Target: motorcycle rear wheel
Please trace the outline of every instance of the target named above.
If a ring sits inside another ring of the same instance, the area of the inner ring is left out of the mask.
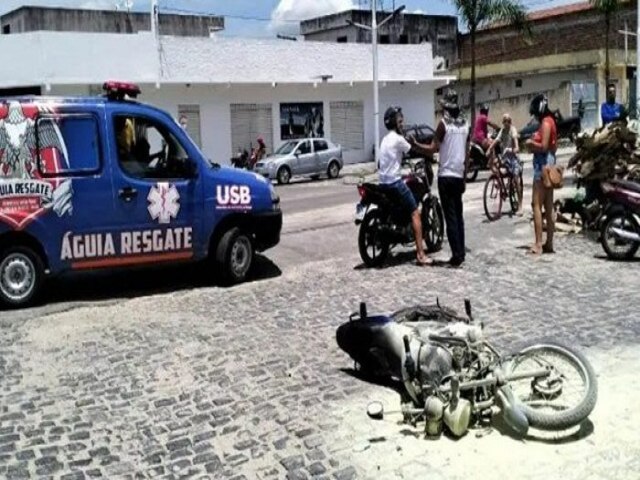
[[[623,229],[628,229],[640,234],[640,226],[632,215],[625,212],[615,213],[608,217],[602,228],[600,237],[602,246],[608,257],[614,260],[629,260],[634,257],[640,246],[640,242],[635,242],[632,240],[625,240],[617,239],[613,233],[610,233],[610,229],[616,227]]]
[[[437,198],[433,197],[423,205],[422,214],[423,234],[427,249],[428,252],[436,252],[441,250],[444,238],[444,217],[442,207]]]
[[[479,171],[479,167],[477,166],[470,166],[466,173],[465,179],[467,183],[471,183],[475,181],[477,179]]]
[[[388,255],[390,247],[389,243],[381,237],[382,214],[379,209],[373,209],[366,214],[360,226],[358,238],[359,253],[365,265],[370,268],[381,266],[386,259]]]
[[[574,427],[582,423],[592,411],[597,401],[597,382],[596,375],[591,365],[583,355],[569,347],[552,341],[529,344],[517,353],[505,366],[506,375],[545,368],[551,371],[549,377],[537,379],[530,378],[508,382],[518,402],[519,406],[529,421],[530,426],[540,430],[557,431]],[[576,387],[577,391],[572,395],[571,390]]]

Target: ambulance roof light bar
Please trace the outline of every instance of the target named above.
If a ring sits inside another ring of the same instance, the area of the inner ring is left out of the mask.
[[[111,100],[124,100],[126,95],[127,96],[134,99],[141,93],[141,91],[137,84],[127,82],[113,81],[108,81],[103,84],[103,89],[107,98]]]

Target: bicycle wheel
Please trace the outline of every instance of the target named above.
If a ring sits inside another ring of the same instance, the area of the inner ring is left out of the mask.
[[[491,221],[497,220],[501,216],[502,204],[502,194],[500,180],[495,174],[492,174],[485,183],[483,200],[485,213],[488,219]]]
[[[523,188],[523,179],[521,174],[516,177],[510,177],[508,189],[509,193],[509,199],[512,213],[515,214],[520,207],[518,192],[518,188],[521,192]]]
[[[549,376],[533,380],[529,378],[508,382],[531,426],[541,430],[563,430],[578,425],[587,418],[595,406],[597,399],[597,378],[591,365],[583,355],[572,348],[553,341],[544,341],[539,343],[533,342],[524,348],[510,361],[505,366],[505,372],[507,376],[543,368],[549,371]]]

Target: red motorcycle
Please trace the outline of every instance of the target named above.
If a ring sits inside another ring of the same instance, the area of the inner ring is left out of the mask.
[[[608,182],[603,182],[601,186],[603,196],[607,203],[605,210],[605,219],[601,231],[601,243],[608,257],[615,260],[628,260],[634,257],[640,246],[640,183],[620,180],[615,180]]]
[[[358,241],[360,255],[366,267],[378,267],[383,264],[393,246],[398,245],[408,245],[414,242],[414,236],[410,215],[403,207],[401,200],[390,190],[377,184],[365,183],[357,185],[361,200],[357,205],[355,225],[360,225]],[[442,208],[438,199],[431,191],[431,186],[434,176],[431,163],[422,158],[412,168],[411,173],[403,176],[403,180],[411,191],[417,203],[422,207],[421,214],[423,233],[427,251],[433,252],[441,249],[444,236],[444,224]]]

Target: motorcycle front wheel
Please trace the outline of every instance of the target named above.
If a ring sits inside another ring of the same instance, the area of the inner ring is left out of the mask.
[[[602,228],[600,237],[602,246],[608,257],[614,260],[628,260],[634,257],[640,246],[640,242],[629,239],[625,239],[621,238],[612,231],[613,228],[632,234],[640,234],[640,227],[635,219],[632,215],[625,212],[617,212],[608,217]]]
[[[380,267],[388,256],[390,245],[382,236],[381,227],[383,223],[382,212],[378,209],[373,209],[366,214],[360,226],[358,238],[359,253],[364,263],[367,267]]]
[[[509,385],[513,392],[521,409],[529,421],[530,426],[540,430],[553,431],[564,430],[581,424],[589,415],[595,406],[597,398],[597,380],[594,370],[586,358],[580,353],[562,344],[549,341],[548,342],[534,343],[520,350],[505,366],[506,376],[543,369],[550,371],[548,377],[531,378],[509,381]]]

